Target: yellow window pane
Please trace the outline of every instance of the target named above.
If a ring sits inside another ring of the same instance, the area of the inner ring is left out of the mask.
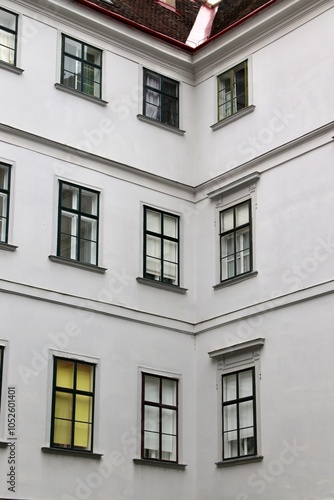
[[[78,364],[77,367],[77,389],[89,392],[93,392],[93,379],[94,367],[90,365],[82,364]]]
[[[56,393],[55,410],[55,418],[59,418],[70,419],[72,418],[72,412],[73,398],[71,394],[70,394],[59,392]]]
[[[85,449],[90,449],[91,444],[91,428],[92,428],[91,424],[82,423],[80,422],[76,422],[75,427],[74,441],[74,445],[75,447],[79,447]]]
[[[70,447],[71,443],[71,422],[66,420],[61,420],[55,419],[54,428],[54,437],[53,441],[55,445],[66,447]]]
[[[76,421],[87,422],[91,422],[92,420],[92,397],[80,395],[76,395],[76,406],[75,419]]]
[[[73,381],[74,363],[63,360],[58,359],[57,362],[57,371],[56,384],[58,387],[73,388]]]

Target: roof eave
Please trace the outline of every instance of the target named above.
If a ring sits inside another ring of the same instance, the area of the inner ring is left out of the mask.
[[[154,30],[144,25],[138,23],[120,15],[109,10],[88,0],[74,0],[75,2],[85,6],[110,17],[116,20],[133,28],[137,29],[157,38],[163,41],[173,45],[177,47],[190,53],[194,52],[194,48],[189,46],[184,43],[157,31]]]
[[[222,36],[229,31],[235,28],[248,20],[258,13],[276,2],[278,0],[268,0],[268,2],[251,12],[237,21],[228,26],[205,41],[193,49],[194,52],[196,52],[203,47],[207,45],[218,38]]]
[[[268,2],[251,12],[237,21],[233,23],[195,47],[190,46],[185,43],[175,39],[129,19],[92,2],[89,0],[73,0],[73,1],[110,17],[122,23],[146,33],[167,43],[175,46],[189,53],[194,53],[196,52],[213,41],[224,35],[224,34],[240,25],[277,1],[278,0],[268,0]]]

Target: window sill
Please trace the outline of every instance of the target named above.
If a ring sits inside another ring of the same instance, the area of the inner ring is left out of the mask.
[[[108,102],[96,97],[90,95],[80,91],[73,89],[62,84],[56,83],[55,86],[56,89],[84,99],[86,100],[102,106],[107,106]]]
[[[0,250],[3,250],[13,252],[18,248],[17,246],[2,242],[0,242]]]
[[[174,133],[178,135],[184,135],[185,131],[173,126],[160,122],[157,120],[153,119],[141,114],[138,114],[137,117],[139,120],[144,122]]]
[[[226,118],[221,120],[215,124],[211,125],[212,130],[215,131],[235,121],[244,116],[249,114],[255,110],[255,105],[251,105]]]
[[[182,288],[176,285],[172,285],[157,281],[145,278],[137,277],[136,279],[138,283],[155,288],[157,288],[176,293],[180,294],[184,294],[186,293],[188,289],[184,288]]]
[[[0,440],[0,448],[7,448],[8,444],[9,441],[4,441]]]
[[[243,465],[249,463],[259,462],[263,460],[263,456],[258,455],[256,456],[238,458],[224,461],[222,461],[216,462],[216,464],[217,468],[221,468],[233,466],[238,465]]]
[[[150,466],[164,468],[180,470],[184,470],[188,466],[185,464],[181,464],[173,462],[144,459],[133,459],[133,462],[137,465]]]
[[[62,257],[51,255],[50,254],[49,258],[51,261],[59,264],[62,264],[81,269],[101,274],[105,273],[107,269],[102,267],[97,266],[92,264],[80,262],[75,260],[69,259]]]
[[[226,287],[252,278],[258,275],[258,271],[254,271],[249,273],[231,278],[215,285],[213,287],[214,290],[218,290]]]
[[[41,449],[43,453],[51,454],[64,455],[76,457],[92,459],[99,460],[102,458],[103,454],[90,452],[86,452],[74,450],[64,449],[60,448],[42,447]]]
[[[0,61],[0,68],[3,69],[7,70],[11,72],[19,75],[23,73],[24,70],[15,66],[10,64],[3,61]]]

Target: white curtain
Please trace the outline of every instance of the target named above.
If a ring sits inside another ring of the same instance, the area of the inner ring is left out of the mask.
[[[14,64],[14,57],[15,53],[14,51],[15,39],[13,35],[8,33],[2,32],[0,34],[0,60],[6,62],[10,64]]]
[[[160,101],[160,93],[156,92],[150,88],[150,89],[146,88],[146,94],[145,98],[146,102],[146,116],[155,119],[160,120],[160,110],[161,106]],[[151,75],[146,75],[146,86],[148,86],[160,90],[160,79]]]

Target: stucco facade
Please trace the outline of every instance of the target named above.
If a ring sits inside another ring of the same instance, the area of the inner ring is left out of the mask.
[[[0,499],[41,500],[257,500],[327,500],[334,498],[333,461],[334,374],[333,347],[334,236],[331,214],[334,208],[333,143],[333,86],[334,0],[279,0],[193,52],[180,48],[70,0],[1,0],[0,8],[18,15],[16,65],[0,63],[1,115],[0,122],[0,165],[10,170],[10,185],[3,189],[8,202],[7,235],[0,243],[0,262],[2,382],[0,418]],[[95,367],[93,446],[89,452],[52,446],[54,358],[73,360]],[[178,381],[177,460],[149,460],[142,456],[142,373]],[[79,186],[99,195],[97,266],[60,257],[58,226],[61,211],[58,189],[61,184]],[[222,381],[227,375],[253,370],[255,452],[233,458],[223,451]],[[144,237],[144,207],[175,216],[179,222],[178,285],[145,278],[143,271]],[[99,100],[68,88],[61,83],[63,35],[102,51],[102,94]],[[250,208],[251,264],[243,273],[223,279],[222,214],[241,204]],[[143,111],[143,69],[179,83],[179,126],[173,127],[148,118]],[[247,60],[247,107],[223,120],[218,120],[217,77]]]

